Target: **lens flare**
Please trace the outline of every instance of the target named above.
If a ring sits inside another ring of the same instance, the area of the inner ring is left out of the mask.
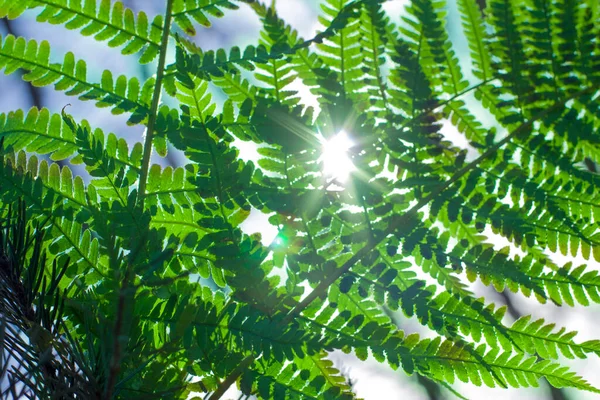
[[[347,181],[351,173],[356,170],[356,169],[348,153],[350,149],[354,144],[348,135],[345,131],[341,131],[336,135],[322,143],[322,153],[319,160],[323,165],[323,172],[326,177],[333,178],[339,182],[343,183]]]

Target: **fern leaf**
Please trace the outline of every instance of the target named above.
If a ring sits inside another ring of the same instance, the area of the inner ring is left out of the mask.
[[[90,269],[96,272],[86,276],[87,284],[93,284],[106,274],[106,260],[101,255],[98,248],[98,242],[90,237],[90,232],[83,230],[80,222],[75,222],[77,215],[84,220],[89,216],[89,210],[86,217],[87,202],[83,182],[79,177],[73,178],[69,169],[65,167],[61,171],[56,163],[49,166],[44,160],[39,165],[35,156],[26,161],[24,153],[20,152],[16,160],[9,155],[5,155],[2,161],[3,173],[1,179],[3,188],[13,188],[8,192],[3,192],[3,202],[13,201],[13,197],[21,196],[28,200],[31,210],[37,218],[50,220],[50,235],[45,240],[52,240],[50,250],[56,255],[67,255],[72,261],[72,266],[67,272],[68,276],[79,277]]]
[[[140,167],[142,156],[142,146],[140,142],[134,146],[130,155],[125,139],[118,139],[114,134],[110,133],[105,140],[103,131],[97,128],[93,133],[86,121],[79,125],[63,111],[62,119],[72,132],[74,132],[79,154],[74,162],[84,162],[87,170],[93,178],[92,183],[100,197],[107,200],[115,198],[124,206],[127,202],[130,187],[136,182]]]
[[[486,353],[483,345],[474,349],[475,353],[483,358],[483,366],[477,361],[471,350],[459,345],[455,345],[446,341],[441,342],[439,338],[432,340],[423,340],[411,348],[416,364],[424,368],[431,368],[431,374],[434,378],[453,381],[455,377],[464,382],[471,382],[478,386],[482,384],[491,387],[508,385],[516,388],[523,387],[538,386],[538,380],[544,376],[552,385],[559,388],[570,387],[597,393],[599,389],[595,388],[567,368],[546,360],[538,361],[533,357],[529,357],[522,355],[512,355],[506,352],[501,354],[496,350],[491,350]],[[433,366],[432,362],[439,363],[437,367]]]
[[[69,52],[65,56],[62,64],[56,63],[50,63],[50,46],[47,41],[43,41],[38,44],[34,39],[28,41],[21,37],[16,38],[9,34],[3,39],[0,51],[0,68],[4,68],[6,74],[10,74],[20,68],[28,71],[22,78],[36,86],[43,86],[54,84],[57,90],[66,91],[67,95],[77,96],[83,100],[95,100],[98,107],[112,107],[112,114],[131,113],[130,123],[140,123],[146,118],[149,111],[150,95],[153,79],[149,79],[141,89],[139,81],[135,78],[129,79],[122,75],[114,81],[112,73],[106,69],[103,73],[101,83],[97,84],[88,83],[85,61],[76,60],[73,54]]]
[[[554,255],[600,261],[598,166],[600,158],[598,87],[600,58],[596,20],[600,10],[595,1],[503,0],[457,0],[473,74],[461,70],[445,0],[411,0],[401,13],[397,27],[386,14],[383,0],[323,0],[320,32],[306,41],[265,2],[245,1],[263,24],[258,44],[206,51],[176,32],[190,34],[239,6],[235,0],[167,0],[165,15],[153,19],[110,0],[0,0],[0,17],[18,18],[38,9],[38,21],[64,26],[147,62],[159,58],[156,77],[143,82],[105,71],[97,84],[88,80],[85,62],[68,53],[56,63],[48,44],[10,35],[0,38],[0,69],[9,74],[22,71],[23,79],[37,86],[47,86],[129,116],[129,123],[149,126],[144,142],[128,146],[124,139],[45,109],[0,114],[0,217],[0,223],[13,214],[4,207],[23,197],[29,218],[46,232],[42,244],[56,263],[72,259],[59,286],[69,292],[63,330],[77,350],[61,362],[81,366],[81,374],[105,386],[104,397],[132,397],[137,393],[162,398],[188,398],[201,391],[218,400],[236,382],[247,396],[266,398],[354,398],[351,385],[327,358],[330,351],[353,352],[361,361],[370,358],[448,387],[457,381],[492,387],[529,387],[544,378],[554,386],[600,391],[553,360],[600,355],[600,341],[579,342],[573,332],[529,315],[504,324],[506,309],[474,296],[468,283],[478,281],[499,291],[507,290],[557,305],[600,303],[599,272],[572,263],[558,264]],[[352,169],[346,180],[328,173],[324,152],[342,130],[353,142],[345,152]],[[264,244],[259,233],[247,234],[248,217],[258,209],[278,232],[271,244]],[[169,144],[184,153],[189,163],[180,168],[151,165],[152,146],[163,157]],[[426,328],[434,338],[423,340],[398,330],[394,320],[400,313]],[[68,169],[43,161],[35,154],[84,165],[91,178],[87,184]],[[257,164],[240,159],[239,139],[257,144]],[[298,87],[309,88],[318,103],[317,111],[307,107]],[[49,398],[40,379],[30,397]],[[447,131],[450,123],[466,137],[467,145]],[[216,88],[225,96],[222,109],[210,93]],[[38,373],[25,364],[22,382]],[[164,67],[172,44],[176,61]],[[477,111],[480,105],[489,111],[489,118]],[[34,311],[43,313],[47,305],[41,302]]]
[[[44,108],[40,110],[36,108],[31,108],[25,117],[22,110],[0,115],[0,137],[5,138],[4,144],[13,148],[14,151],[24,150],[41,154],[49,154],[52,160],[63,160],[73,155],[77,150],[77,146],[72,131],[64,125],[60,116],[56,114],[52,115],[48,109]]]
[[[293,398],[322,399],[353,399],[354,395],[345,379],[336,368],[332,367],[332,362],[325,358],[325,354],[317,354],[300,359],[296,358],[292,364],[286,366],[275,362],[263,371],[255,368],[244,373],[241,379],[240,385],[243,392],[248,393],[255,393],[262,398],[288,397]],[[299,373],[294,371],[299,369]]]
[[[210,95],[207,91],[209,82],[203,81],[196,77],[189,77],[189,78],[176,81],[177,93],[176,98],[181,102],[184,113],[194,119],[201,121],[213,115],[216,107],[216,104],[211,101],[212,100]]]
[[[523,41],[517,29],[518,5],[508,0],[496,0],[490,2],[488,7],[490,11],[489,20],[490,24],[494,27],[494,34],[488,37],[488,44],[494,53],[501,60],[494,66],[497,75],[511,90],[514,100],[509,100],[509,105],[512,101],[517,109],[526,108],[531,95],[534,91],[526,72],[525,62],[526,58],[523,47]]]
[[[444,1],[415,1],[408,10],[420,22],[419,26],[422,32],[423,38],[421,63],[431,85],[450,97],[443,109],[444,113],[460,131],[464,133],[469,141],[481,144],[485,143],[485,130],[477,119],[466,109],[464,101],[456,99],[470,91],[469,84],[464,78],[444,25],[440,22],[444,19]],[[405,31],[412,37],[417,37],[419,33],[409,29]],[[481,75],[485,81],[487,77],[485,73]],[[487,53],[482,53],[479,57],[485,57]],[[480,42],[477,46],[484,46]],[[474,32],[468,31],[467,35]]]
[[[161,171],[159,165],[153,165],[150,170],[147,194],[147,203],[154,211],[152,216],[151,225],[160,229],[165,229],[167,236],[174,235],[183,239],[175,252],[176,258],[169,264],[174,271],[179,273],[182,268],[198,271],[202,277],[206,278],[210,276],[214,258],[207,253],[208,246],[212,241],[209,234],[217,231],[209,225],[210,219],[209,214],[200,210],[198,204],[202,204],[202,200],[195,185],[190,182],[197,172],[197,168],[189,164],[187,168],[178,168],[174,170],[168,167]],[[217,276],[222,275],[219,271],[213,268],[211,272]],[[218,282],[223,282],[222,278],[214,278]]]
[[[364,78],[364,82],[370,86],[368,90],[370,96],[369,103],[380,112],[387,111],[389,106],[388,102],[387,83],[382,72],[382,68],[385,61],[387,34],[385,27],[389,25],[389,21],[381,7],[380,2],[369,2],[362,8],[360,29],[363,35],[361,43],[365,49],[362,70],[367,72],[367,77]]]
[[[86,156],[99,161],[103,154],[109,158],[113,158],[115,163],[137,170],[139,159],[139,146],[135,146],[129,154],[126,142],[122,139],[118,139],[113,133],[109,134],[105,144],[101,130],[95,129],[96,143],[86,142],[87,137],[80,140],[64,122],[60,114],[51,114],[49,110],[45,108],[40,109],[31,108],[25,116],[22,110],[0,115],[0,137],[5,139],[4,144],[16,151],[22,150],[39,154],[49,154],[51,159],[55,161],[64,160],[79,152],[79,157],[72,159],[71,163],[77,163],[82,156],[83,152],[94,150],[95,154]],[[104,153],[104,145],[109,150]],[[87,132],[91,131],[91,128],[87,127]],[[103,145],[95,144],[99,142]],[[86,122],[82,123],[87,126]]]
[[[213,78],[213,82],[227,94],[230,100],[236,103],[242,103],[247,99],[253,100],[256,95],[257,89],[255,86],[251,85],[249,81],[241,76],[241,74],[225,74],[222,76]]]
[[[479,9],[475,0],[457,0],[457,4],[461,15],[462,25],[469,45],[470,53],[474,68],[473,75],[482,81],[486,81],[492,78],[494,74],[491,65],[491,58],[487,44],[487,34],[485,30],[483,20]]]
[[[556,39],[556,47],[558,51],[555,55],[557,59],[557,65],[555,69],[562,82],[562,86],[567,93],[572,93],[578,90],[581,84],[578,76],[573,77],[571,72],[567,72],[567,68],[570,71],[575,70],[576,59],[579,58],[577,44],[579,41],[577,29],[575,21],[579,20],[578,15],[580,11],[577,3],[571,0],[566,0],[560,4],[556,13],[558,18],[559,22],[553,26]],[[545,10],[548,15],[552,11],[546,10],[552,6],[545,4]]]
[[[222,9],[234,10],[239,8],[233,1],[225,0],[175,0],[173,4],[173,18],[175,23],[187,34],[192,36],[196,34],[196,30],[194,27],[190,17],[202,26],[207,27],[211,25],[207,15],[215,17],[222,17],[224,14]]]
[[[335,91],[331,88],[338,88],[339,84],[336,80],[335,74],[323,61],[316,53],[310,51],[307,45],[309,41],[303,41],[295,30],[278,16],[273,8],[268,8],[257,3],[253,3],[252,7],[257,14],[262,20],[265,32],[268,34],[268,40],[274,43],[279,43],[277,48],[294,50],[285,52],[289,57],[288,62],[294,65],[294,70],[303,84],[310,88],[311,93],[315,94],[319,103],[334,103]],[[318,36],[327,37],[326,32],[322,32]],[[348,18],[343,14],[336,18]],[[330,34],[335,33],[335,29],[331,29]],[[317,38],[313,38],[311,41],[318,42]],[[354,3],[349,6],[354,7]]]
[[[150,25],[147,16],[144,12],[139,12],[136,16],[132,10],[124,6],[122,2],[118,1],[111,4],[111,0],[102,0],[98,6],[96,0],[53,0],[31,1],[23,1],[30,8],[43,7],[37,18],[38,22],[46,22],[57,25],[64,25],[67,29],[78,30],[83,36],[92,36],[99,41],[107,41],[109,47],[123,47],[120,52],[125,55],[134,54],[143,50],[140,59],[140,63],[148,63],[154,60],[158,53],[159,47],[162,22],[162,16],[157,16]],[[18,16],[14,11],[9,17],[14,18]],[[3,10],[0,6],[0,16]]]
[[[288,105],[294,105],[300,100],[297,96],[297,91],[286,91],[286,87],[296,80],[297,75],[293,70],[293,65],[290,66],[289,59],[281,58],[279,59],[271,58],[268,63],[258,63],[257,66],[261,72],[254,73],[257,80],[269,86],[269,89],[266,90],[267,94],[279,102]],[[288,33],[285,28],[277,24],[273,9],[270,8],[263,20],[265,28],[261,33],[262,41],[265,46],[272,51],[280,48],[285,49],[289,47],[289,43],[286,37]]]
[[[550,297],[559,304],[565,303],[569,305],[573,306],[575,301],[585,305],[589,304],[590,299],[594,302],[598,303],[600,299],[597,292],[599,279],[596,271],[588,271],[584,273],[586,267],[580,266],[572,270],[572,263],[567,263],[561,270],[544,274],[535,280],[545,285],[547,291]]]
[[[494,309],[493,305],[485,306],[482,299],[473,301],[469,299],[459,299],[447,293],[441,293],[430,303],[424,307],[420,318],[429,318],[421,321],[436,327],[435,318],[442,318],[446,327],[446,332],[460,332],[466,335],[471,335],[475,343],[480,342],[484,338],[488,345],[495,349],[499,347],[506,351],[525,352],[529,354],[537,353],[541,357],[545,359],[558,359],[561,354],[568,358],[587,358],[586,354],[593,353],[598,354],[600,342],[596,341],[590,341],[579,344],[572,339],[577,332],[567,332],[565,328],[555,331],[555,324],[548,324],[542,319],[532,321],[531,316],[521,317],[509,327],[500,323],[504,315],[505,307]],[[438,333],[445,333],[442,329]]]
[[[468,83],[464,79],[458,64],[458,59],[453,51],[447,34],[442,23],[443,16],[444,1],[436,1],[425,0],[421,1],[414,1],[411,5],[408,10],[420,23],[418,26],[422,33],[424,42],[423,44],[421,62],[431,84],[435,87],[441,87],[443,92],[448,94],[455,95],[461,92],[468,87]],[[420,32],[404,28],[404,33],[412,38],[417,38]]]
[[[597,43],[596,45],[594,39],[598,34],[598,27],[593,22],[598,15],[598,8],[596,4],[593,3],[585,5],[579,13],[579,21],[577,25],[578,30],[577,34],[580,39],[578,42],[578,58],[576,62],[576,69],[591,82],[598,82],[598,64],[600,60],[600,52]]]
[[[239,72],[239,68],[250,71],[254,70],[253,62],[263,62],[269,59],[270,55],[264,46],[260,45],[256,47],[251,45],[245,48],[242,53],[240,48],[235,46],[230,50],[229,55],[222,49],[215,51],[209,51],[203,52],[201,49],[193,48],[191,53],[183,51],[183,47],[190,49],[190,44],[187,44],[183,39],[179,39],[180,45],[176,54],[176,65],[179,71],[185,71],[205,80],[210,80],[211,76],[215,76],[219,77],[228,72],[234,74]],[[181,80],[181,76],[177,77]]]
[[[317,46],[322,53],[321,58],[339,74],[340,83],[342,88],[342,96],[346,97],[357,92],[360,86],[359,79],[362,75],[360,68],[361,63],[360,52],[360,29],[359,31],[360,20],[353,16],[353,10],[347,8],[354,2],[347,0],[329,0],[321,6],[324,15],[319,17],[319,21],[327,28],[337,18],[343,13],[347,13],[348,22],[344,26],[338,33],[330,37],[323,43]]]

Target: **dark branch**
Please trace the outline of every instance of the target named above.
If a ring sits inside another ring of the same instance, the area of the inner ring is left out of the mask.
[[[40,110],[43,106],[43,96],[42,92],[38,87],[33,86],[30,82],[22,81],[25,83],[30,99],[32,105]],[[6,18],[1,18],[0,21],[2,21],[8,33],[14,36],[19,36],[18,32],[15,31],[14,27],[12,22]]]

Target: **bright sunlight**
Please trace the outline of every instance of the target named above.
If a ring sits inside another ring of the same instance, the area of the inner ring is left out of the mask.
[[[349,150],[354,144],[345,131],[341,131],[336,135],[328,140],[324,140],[322,144],[322,154],[319,161],[323,163],[323,171],[326,176],[336,179],[339,182],[344,183],[349,177],[351,173],[356,169],[348,153]]]

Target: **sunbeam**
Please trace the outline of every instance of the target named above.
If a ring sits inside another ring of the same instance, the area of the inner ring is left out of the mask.
[[[333,178],[339,182],[342,183],[346,182],[352,172],[356,170],[356,169],[348,153],[354,144],[348,135],[345,131],[340,131],[339,133],[328,140],[323,141],[322,146],[322,153],[319,160],[323,165],[323,171],[326,177]]]

